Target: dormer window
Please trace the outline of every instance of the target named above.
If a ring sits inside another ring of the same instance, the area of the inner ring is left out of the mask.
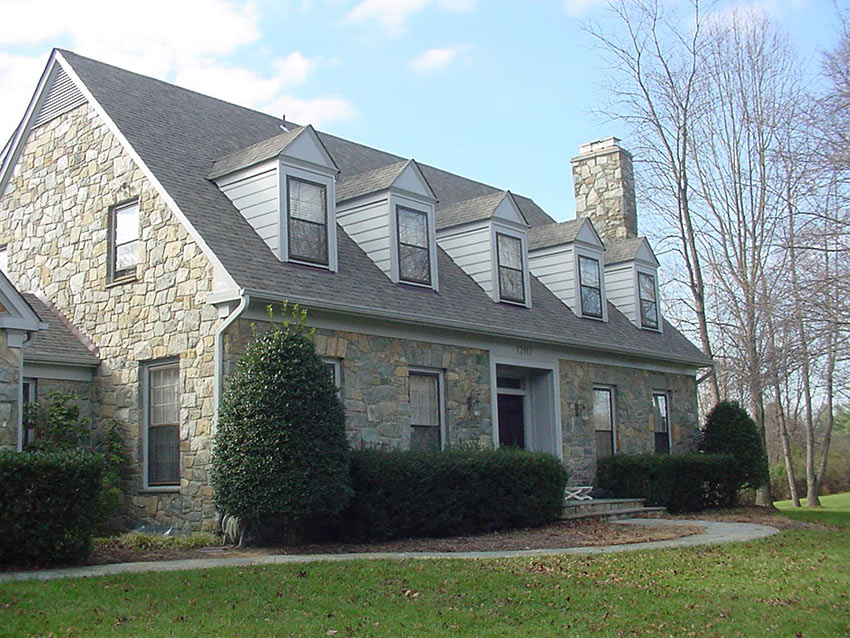
[[[398,247],[399,281],[431,286],[431,266],[429,240],[428,213],[403,206],[396,206],[398,241]]]
[[[603,306],[601,282],[600,267],[599,260],[583,255],[579,255],[579,274],[580,296],[581,312],[582,316],[603,319]]]
[[[328,251],[327,198],[325,185],[297,178],[292,176],[287,176],[287,212],[289,259],[322,265],[328,265]]]
[[[658,330],[659,324],[656,287],[654,276],[648,273],[638,272],[638,287],[640,311],[640,323],[642,328],[649,328]]]
[[[497,263],[499,290],[499,300],[520,303],[525,303],[525,292],[522,247],[522,242],[520,238],[496,232],[497,252]]]

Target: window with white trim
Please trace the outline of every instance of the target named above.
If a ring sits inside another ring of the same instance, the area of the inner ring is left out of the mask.
[[[654,440],[656,453],[670,453],[671,449],[670,430],[669,403],[668,392],[654,392],[652,397],[655,416]]]
[[[114,281],[134,277],[139,260],[139,201],[131,202],[115,206],[110,209],[109,222],[109,260],[108,269],[110,281]]]
[[[8,244],[0,245],[0,269],[4,274],[8,274]]]
[[[441,399],[441,381],[439,372],[410,371],[409,378],[410,421],[411,425],[410,450],[433,451],[440,450],[442,446],[441,433],[442,418]]]
[[[180,407],[180,385],[179,362],[173,361],[153,362],[144,365],[146,396],[145,433],[146,467],[147,487],[178,486],[180,482],[180,423],[179,419]]]
[[[638,272],[638,285],[641,327],[646,328],[659,329],[658,309],[656,289],[654,276],[648,273]]]
[[[525,279],[523,263],[522,242],[520,238],[498,232],[496,233],[499,300],[520,303],[525,303]]]
[[[321,265],[329,266],[328,226],[326,185],[313,182],[287,175],[287,206],[288,250],[290,259]]]
[[[603,304],[601,284],[600,265],[599,260],[585,255],[579,255],[579,281],[581,312],[582,316],[603,319]]]
[[[322,358],[323,361],[328,370],[334,385],[337,389],[338,394],[341,390],[342,381],[341,366],[341,362],[339,359],[331,358]]]
[[[613,394],[613,389],[608,387],[595,387],[593,391],[593,403],[592,420],[596,436],[597,459],[613,455],[616,451],[614,426],[615,428]]]
[[[431,273],[428,213],[399,205],[396,209],[399,275],[399,280],[403,282],[420,284],[431,285]]]

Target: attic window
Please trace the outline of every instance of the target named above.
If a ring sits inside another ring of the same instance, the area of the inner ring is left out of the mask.
[[[401,206],[396,206],[397,220],[399,263],[399,279],[403,282],[430,285],[431,281],[428,217],[428,213]]]
[[[599,260],[590,257],[579,255],[579,279],[580,289],[581,311],[584,316],[602,319],[603,315],[600,269]]]
[[[638,273],[638,286],[640,305],[640,317],[641,327],[645,328],[658,329],[659,325],[655,277],[646,273]]]
[[[520,238],[496,232],[498,277],[499,283],[499,300],[520,303],[525,301],[522,243]]]
[[[328,265],[328,235],[325,185],[288,176],[287,181],[288,206],[287,210],[289,258],[321,265]]]
[[[133,277],[136,273],[136,267],[139,262],[139,202],[138,200],[116,206],[110,210],[109,225],[109,242],[110,246],[109,259],[109,276],[112,281]]]

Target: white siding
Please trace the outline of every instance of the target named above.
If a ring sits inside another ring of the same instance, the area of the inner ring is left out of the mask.
[[[483,288],[489,295],[493,295],[493,263],[491,233],[489,222],[462,231],[444,235],[437,234],[437,243],[454,261],[459,266]]]
[[[626,263],[605,267],[605,286],[608,300],[633,322],[637,321],[636,308],[636,295],[634,267],[632,263]]]
[[[532,274],[539,280],[557,297],[574,312],[578,313],[576,301],[576,289],[575,262],[572,245],[561,245],[553,248],[537,250],[529,253],[529,262]]]
[[[372,260],[388,277],[392,278],[391,269],[389,209],[389,203],[385,195],[381,199],[363,203],[337,210],[337,221],[351,238]]]
[[[275,165],[267,163],[221,181],[218,185],[222,191],[246,219],[274,253],[280,258],[279,227],[278,179]]]

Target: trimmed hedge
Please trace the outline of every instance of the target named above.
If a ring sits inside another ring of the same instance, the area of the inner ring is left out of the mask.
[[[723,454],[664,455],[658,454],[642,455],[616,455],[599,460],[597,474],[597,485],[620,498],[644,498],[647,506],[664,506],[672,513],[686,511],[700,511],[710,507],[721,507],[733,505],[742,480],[734,456]]]
[[[567,474],[561,462],[555,456],[518,450],[452,450],[436,452],[357,450],[350,453],[353,498],[341,517],[336,534],[341,537],[365,539],[383,539],[405,537],[435,537],[475,533],[543,524],[554,520],[561,514]]]
[[[79,451],[47,452],[0,452],[0,564],[45,564],[77,561],[86,557],[90,549],[91,537],[99,521],[100,494],[104,462],[101,455]]]

